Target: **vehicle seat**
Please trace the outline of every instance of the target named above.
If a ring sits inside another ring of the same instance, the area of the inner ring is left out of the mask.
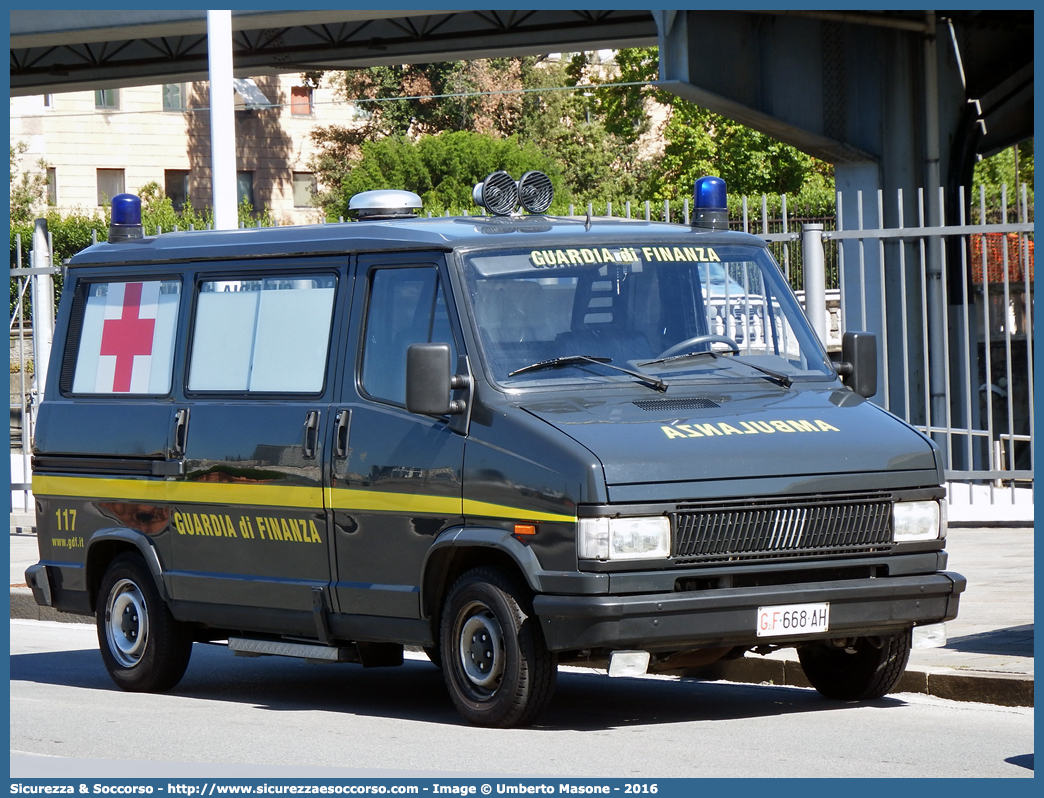
[[[626,307],[631,287],[614,275],[594,274],[578,283],[574,300],[571,330],[556,336],[557,350],[563,354],[579,354],[597,357],[610,357],[615,364],[655,356],[652,345],[645,334],[628,326],[630,317]]]

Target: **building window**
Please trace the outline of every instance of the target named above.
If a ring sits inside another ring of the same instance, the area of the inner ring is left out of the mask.
[[[306,172],[295,172],[293,175],[293,198],[295,207],[311,207],[313,204],[313,198],[317,191],[317,182],[314,174]]]
[[[47,200],[49,206],[57,206],[57,190],[56,167],[48,167],[46,172],[47,178]]]
[[[244,201],[248,202],[252,209],[255,209],[253,183],[253,172],[249,171],[239,171],[237,174],[237,204],[242,205]]]
[[[190,200],[189,187],[189,170],[165,170],[164,193],[170,200],[175,211],[181,211]]]
[[[291,89],[291,111],[292,115],[313,115],[313,88],[305,86],[293,86]]]
[[[95,90],[95,103],[96,109],[109,110],[114,110],[119,108],[119,89],[103,89]]]
[[[116,195],[124,193],[125,189],[125,169],[97,169],[97,200],[99,206],[107,206]]]
[[[53,94],[44,94],[44,108],[54,108],[53,101]]]
[[[163,84],[163,110],[168,111],[185,111],[187,106],[186,99],[186,84],[183,83]]]

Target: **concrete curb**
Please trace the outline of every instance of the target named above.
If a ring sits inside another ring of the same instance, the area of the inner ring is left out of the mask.
[[[926,670],[908,669],[895,692],[919,693],[957,701],[985,703],[1002,706],[1034,706],[1034,684],[1032,676],[976,672],[963,672],[950,669]],[[716,680],[744,683],[810,687],[797,660],[763,658],[750,656],[705,666],[665,672],[675,675],[711,681]],[[11,618],[92,624],[95,620],[88,616],[72,615],[36,605],[29,587],[11,587]]]
[[[1034,677],[1027,675],[990,673],[978,671],[959,671],[952,669],[919,669],[914,666],[906,670],[895,692],[917,693],[956,701],[984,703],[1001,706],[1034,706]],[[673,672],[679,675],[708,680],[806,687],[811,687],[797,659],[774,659],[749,656],[743,658]]]
[[[52,621],[66,623],[77,623],[94,624],[94,618],[89,616],[82,616],[59,612],[52,608],[37,605],[34,599],[30,588],[11,586],[10,591],[10,618],[15,619],[22,619]]]

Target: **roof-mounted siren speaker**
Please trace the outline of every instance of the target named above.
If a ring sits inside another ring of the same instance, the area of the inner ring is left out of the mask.
[[[108,237],[108,243],[118,243],[143,238],[143,232],[141,216],[141,201],[138,196],[131,194],[119,194],[112,198],[111,205],[111,220]]]
[[[695,209],[693,217],[692,226],[696,228],[715,230],[728,230],[727,194],[725,180],[710,175],[696,179],[694,187],[694,203]]]
[[[518,182],[518,195],[521,206],[528,212],[534,214],[543,214],[551,205],[553,198],[553,188],[550,178],[541,171],[529,171],[524,174]]]
[[[500,170],[490,174],[480,183],[476,184],[473,190],[473,199],[479,206],[485,208],[491,215],[502,216],[510,215],[518,205],[518,186],[514,180],[507,172]]]

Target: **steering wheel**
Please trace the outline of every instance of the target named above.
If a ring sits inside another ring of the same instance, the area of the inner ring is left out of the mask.
[[[740,350],[738,345],[733,339],[723,335],[711,334],[705,334],[692,337],[682,341],[661,352],[657,359],[675,356],[673,355],[686,353],[696,346],[700,344],[717,342],[727,344],[730,348],[733,354],[739,354]]]

